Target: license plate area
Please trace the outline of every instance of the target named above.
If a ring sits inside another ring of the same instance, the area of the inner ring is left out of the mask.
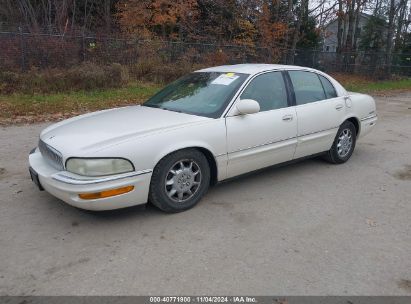
[[[37,186],[40,191],[43,191],[44,189],[41,185],[38,175],[36,171],[30,167],[29,166],[29,171],[31,179],[36,186]]]

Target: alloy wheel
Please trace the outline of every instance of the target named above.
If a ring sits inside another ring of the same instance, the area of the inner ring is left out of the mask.
[[[350,129],[347,128],[342,130],[338,138],[337,145],[337,152],[339,157],[343,158],[347,156],[351,150],[353,145],[353,138],[352,133]]]
[[[194,160],[185,159],[177,162],[171,167],[166,176],[165,183],[165,190],[168,197],[175,202],[182,203],[188,200],[193,197],[200,187],[202,178],[202,175],[200,167]]]

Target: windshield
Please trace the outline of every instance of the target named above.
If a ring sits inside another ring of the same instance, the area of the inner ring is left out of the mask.
[[[152,107],[179,112],[214,118],[220,117],[227,105],[241,85],[249,75],[245,74],[235,73],[209,72],[197,72],[187,75],[179,79],[167,86],[148,100],[143,105],[148,107]]]

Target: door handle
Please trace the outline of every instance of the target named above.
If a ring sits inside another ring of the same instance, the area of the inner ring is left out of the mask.
[[[341,110],[343,107],[343,105],[341,104],[337,104],[335,108],[337,110]]]
[[[292,121],[293,119],[293,115],[286,115],[282,117],[282,120],[285,121]]]

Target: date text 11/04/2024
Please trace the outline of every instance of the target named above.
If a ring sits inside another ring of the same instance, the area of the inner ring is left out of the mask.
[[[197,296],[193,297],[187,296],[164,296],[160,297],[150,297],[150,303],[256,303],[257,301],[255,297],[241,296],[230,296],[232,297],[224,296]]]

